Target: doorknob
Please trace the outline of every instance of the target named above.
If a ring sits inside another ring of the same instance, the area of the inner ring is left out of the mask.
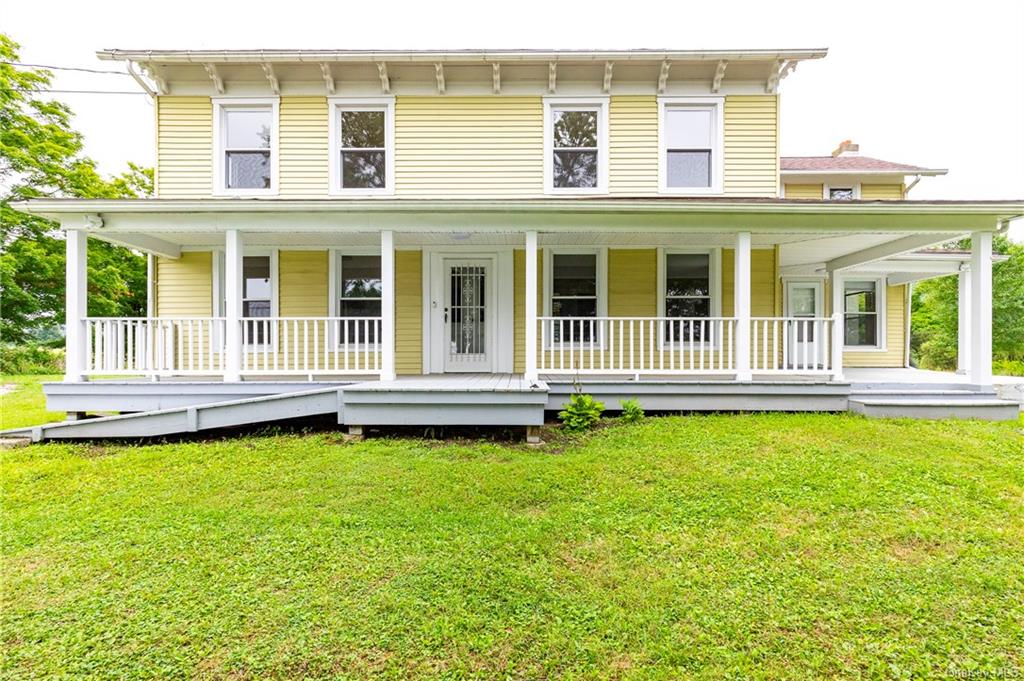
[[[446,306],[444,309],[444,322],[447,323],[448,319],[448,309]]]

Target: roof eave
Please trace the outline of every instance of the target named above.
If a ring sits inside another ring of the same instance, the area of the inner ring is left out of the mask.
[[[867,169],[862,170],[846,169],[830,169],[804,170],[780,169],[781,176],[794,175],[804,176],[821,175],[873,175],[906,176],[910,175],[933,176],[939,176],[948,174],[948,169],[929,169],[924,168],[912,170],[889,170]]]

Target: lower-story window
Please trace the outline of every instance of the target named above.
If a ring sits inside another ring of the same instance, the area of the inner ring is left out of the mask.
[[[339,282],[338,287],[337,315],[348,319],[339,331],[339,344],[349,343],[372,344],[377,341],[377,324],[373,322],[362,322],[357,318],[379,318],[382,312],[381,299],[382,282],[381,269],[381,257],[377,255],[349,255],[339,254],[338,269]]]
[[[879,335],[881,325],[880,320],[879,282],[875,280],[850,280],[844,282],[844,341],[846,346],[870,348],[881,346]]]
[[[597,316],[598,304],[598,257],[596,253],[556,253],[552,255],[551,276],[551,316],[556,317],[583,318],[593,318]],[[590,341],[594,333],[594,324],[564,323],[560,324],[556,322],[553,329],[552,341],[561,341],[563,332],[567,340],[578,341]]]
[[[244,256],[243,263],[242,318],[266,318],[271,316],[271,307],[272,288],[271,281],[271,256]],[[269,327],[266,322],[252,321],[246,321],[244,332],[246,341],[250,344],[263,344],[268,342],[268,333]]]
[[[711,275],[711,255],[706,253],[666,253],[665,258],[665,316],[679,318],[705,318],[711,316],[712,298]],[[705,341],[704,332],[706,324],[691,322],[683,322],[675,324],[670,324],[667,332],[671,341]]]

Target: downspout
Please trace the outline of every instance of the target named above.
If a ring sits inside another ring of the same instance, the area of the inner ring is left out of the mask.
[[[915,178],[910,185],[906,186],[904,193],[904,198],[906,198],[906,195],[921,181],[922,177],[921,175],[916,175]]]
[[[131,61],[126,61],[126,67],[129,74],[145,91],[151,99],[155,99],[156,94],[143,79],[134,69]]]

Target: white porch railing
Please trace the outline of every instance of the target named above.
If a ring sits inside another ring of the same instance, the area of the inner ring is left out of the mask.
[[[165,317],[161,318],[88,318],[84,321],[86,342],[85,375],[205,375],[223,372],[224,354],[223,344],[225,324],[224,318]]]
[[[157,376],[224,375],[227,365],[227,322],[224,318],[163,317],[159,318],[88,318],[83,321],[86,341],[84,375],[134,375]],[[309,318],[274,317],[239,319],[242,346],[239,350],[242,375],[307,375],[380,374],[382,365],[381,318]]]
[[[612,374],[662,374],[666,373],[729,374],[735,371],[735,341],[736,319],[720,317],[700,318],[652,317],[636,318],[614,317],[581,318],[559,317],[538,317],[541,343],[537,355],[539,372],[546,373]]]
[[[751,370],[760,373],[786,373],[819,374],[834,373],[833,344],[834,318],[785,317],[751,317]]]
[[[269,317],[265,318],[247,318],[242,320],[242,374],[380,374],[382,363],[381,317],[327,317],[315,318]]]

